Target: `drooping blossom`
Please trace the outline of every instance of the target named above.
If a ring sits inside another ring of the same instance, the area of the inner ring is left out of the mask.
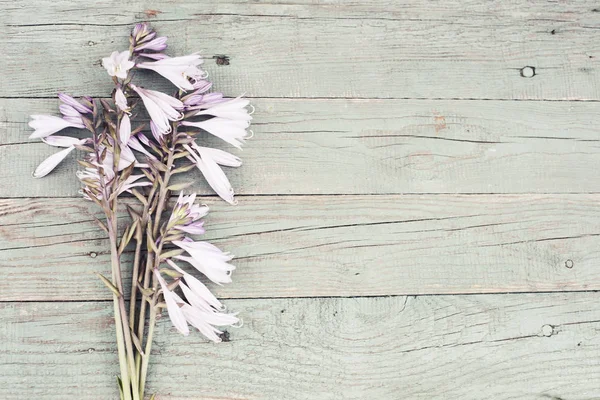
[[[197,66],[203,63],[201,56],[197,54],[193,54],[187,56],[164,58],[157,61],[140,63],[136,65],[139,68],[153,70],[170,81],[181,90],[194,90],[193,83],[206,77],[206,73],[198,68]]]
[[[206,301],[202,298],[202,294],[197,292],[180,281],[179,285],[186,296],[187,302],[176,293],[170,289],[158,270],[153,270],[161,287],[167,308],[168,315],[175,328],[185,336],[189,335],[189,330],[188,323],[196,328],[206,337],[210,340],[217,343],[223,341],[219,335],[223,332],[215,327],[217,326],[234,326],[240,322],[236,315],[223,313],[210,307],[206,307]]]
[[[231,271],[235,270],[235,266],[227,263],[233,259],[233,255],[223,252],[215,246],[207,242],[195,241],[188,238],[180,241],[171,242],[187,252],[189,256],[180,255],[173,258],[187,262],[213,282],[220,285],[224,283],[231,283]]]
[[[43,138],[51,135],[59,131],[68,127],[84,128],[83,124],[77,123],[72,121],[68,121],[59,117],[47,115],[31,115],[32,120],[28,125],[35,130],[28,138]]]
[[[181,125],[195,127],[204,130],[209,133],[240,149],[247,138],[251,136],[246,129],[251,125],[248,121],[242,120],[231,120],[219,117],[215,117],[213,118],[198,122],[182,121]]]
[[[200,152],[211,158],[213,160],[218,164],[223,166],[234,167],[239,167],[243,164],[240,158],[232,154],[219,149],[199,146],[195,143],[192,143],[192,147],[196,149],[200,154]]]
[[[196,197],[196,193],[186,196],[181,192],[169,220],[168,227],[174,229],[190,234],[203,234],[205,231],[203,227],[203,222],[199,220],[208,213],[208,207],[204,205],[199,205],[194,203]]]
[[[171,127],[169,121],[177,121],[184,117],[180,111],[183,109],[183,103],[179,100],[173,97],[160,92],[141,88],[131,84],[131,88],[138,93],[144,104],[144,105],[156,127],[162,135],[171,131]]]
[[[207,182],[221,198],[231,204],[235,204],[234,195],[234,191],[227,177],[223,171],[212,157],[212,153],[206,150],[206,148],[195,145],[193,150],[190,146],[186,145],[184,146],[190,155],[189,159],[194,162],[205,178]],[[235,160],[224,155],[217,154],[223,158],[229,158],[229,163],[234,164]],[[236,157],[227,153],[225,153],[232,157]]]
[[[62,115],[63,113],[63,119],[76,125],[80,128],[86,128],[82,118],[81,114],[73,107],[69,105],[63,104],[58,107]]]
[[[211,82],[204,80],[199,82],[206,82],[205,84],[197,86],[195,91],[181,98],[187,110],[199,109],[201,105],[213,102],[219,101],[223,101],[223,94],[216,92],[210,93],[206,93],[212,86]]]
[[[178,303],[176,299],[178,296],[172,291],[168,287],[167,283],[162,277],[157,269],[155,269],[154,274],[158,281],[161,287],[166,305],[169,317],[176,329],[185,336],[189,335],[189,330],[187,322],[182,310]]]
[[[135,52],[141,52],[142,50],[161,51],[165,50],[167,47],[167,37],[158,37],[146,42],[138,44],[134,49]]]
[[[147,139],[144,135],[140,134],[137,135],[130,136],[130,137],[127,143],[127,146],[137,151],[142,153],[148,157],[152,159],[156,159],[156,156],[155,156],[146,150],[143,146],[141,142],[143,139],[145,142]],[[138,136],[142,139],[142,140],[139,139],[138,140]]]
[[[120,87],[116,89],[115,94],[115,103],[119,109],[125,113],[129,114],[130,110],[130,107],[128,106],[127,99],[122,89]]]
[[[46,143],[52,146],[61,147],[66,148],[50,156],[41,163],[39,165],[36,169],[33,174],[34,177],[39,178],[44,177],[57,167],[75,148],[76,145],[80,145],[86,143],[89,139],[80,139],[63,136],[49,136],[51,137],[41,139]]]
[[[134,62],[129,60],[130,55],[129,51],[117,52],[119,51],[114,51],[110,56],[102,59],[102,63],[103,67],[108,71],[109,76],[116,76],[117,78],[124,79],[126,78],[129,70],[135,65]]]
[[[201,110],[200,110],[193,115],[197,116],[208,115],[221,118],[238,121],[251,121],[252,117],[246,108],[249,104],[249,100],[239,97],[235,98],[211,103],[207,103],[200,105]]]
[[[149,24],[145,23],[137,23],[134,27],[131,34],[131,38],[137,43],[145,41],[150,40],[156,36],[156,32]]]
[[[72,97],[64,93],[58,93],[59,98],[64,104],[72,107],[82,114],[87,114],[92,113],[91,104],[91,98],[84,98],[83,102],[86,102],[90,106],[82,104],[78,101]]]
[[[127,144],[131,136],[131,124],[129,116],[127,114],[123,114],[119,128],[119,138],[121,143],[123,144]]]
[[[219,311],[224,311],[225,307],[200,280],[199,280],[179,267],[176,263],[169,259],[165,262],[178,272],[182,274],[186,285],[180,284],[180,286],[189,303],[195,307],[204,309],[208,311],[213,309]]]

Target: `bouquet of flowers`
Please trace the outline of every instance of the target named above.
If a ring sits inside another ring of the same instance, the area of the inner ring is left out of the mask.
[[[242,161],[233,154],[200,144],[199,133],[208,133],[239,149],[252,132],[248,130],[252,118],[248,100],[239,98],[228,99],[221,93],[211,91],[212,84],[201,67],[203,59],[198,53],[176,57],[165,55],[167,38],[159,36],[147,23],[135,25],[131,33],[129,49],[103,58],[102,63],[113,83],[112,99],[76,98],[59,92],[61,117],[46,115],[33,115],[29,126],[35,130],[29,138],[37,138],[52,146],[64,148],[43,161],[34,172],[35,177],[45,177],[76,148],[84,156],[78,161],[82,168],[77,175],[83,186],[81,193],[86,200],[96,203],[104,213],[106,221],[96,220],[99,227],[107,233],[110,245],[112,276],[97,275],[112,293],[120,374],[117,378],[121,399],[130,400],[143,399],[157,315],[165,308],[172,323],[181,334],[189,335],[191,325],[212,341],[220,342],[222,333],[218,327],[240,325],[237,315],[226,312],[225,307],[196,276],[186,271],[196,270],[217,285],[231,282],[232,255],[205,241],[194,240],[194,236],[204,234],[203,219],[209,207],[196,203],[196,193],[182,193],[192,183],[173,178],[198,168],[212,189],[226,202],[235,204],[233,189],[221,166],[239,167]],[[177,88],[170,94],[137,86],[133,80],[139,70],[149,70],[166,78]],[[122,256],[125,249],[135,247],[130,290],[126,293],[123,286]],[[130,217],[124,229],[118,225],[117,207],[124,194],[133,200],[125,202]],[[61,137],[55,133],[67,128],[75,128],[85,132]],[[168,201],[176,191],[179,195],[176,201]],[[181,268],[186,264],[194,268]]]

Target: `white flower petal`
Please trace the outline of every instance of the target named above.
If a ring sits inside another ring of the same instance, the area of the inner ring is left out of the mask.
[[[234,167],[238,167],[242,165],[242,162],[240,158],[232,154],[219,149],[198,146],[196,143],[192,143],[192,147],[209,155],[217,164],[225,166]]]
[[[131,134],[131,122],[129,116],[126,114],[124,114],[121,120],[121,123],[119,129],[119,135],[121,143],[126,144],[127,144],[130,138]]]
[[[65,148],[80,144],[82,144],[88,140],[86,139],[79,139],[71,137],[63,136],[49,136],[41,139],[42,141],[49,145],[57,147],[65,147]]]
[[[117,89],[115,93],[115,103],[120,110],[127,113],[131,110],[130,109],[127,103],[127,99],[124,93],[121,88],[117,88]]]
[[[59,117],[47,115],[31,115],[32,121],[30,121],[28,125],[35,130],[28,138],[41,138],[49,136],[65,128],[70,127],[75,127],[80,128],[81,126],[77,124],[63,119]]]
[[[52,155],[43,161],[36,169],[33,174],[34,177],[39,178],[44,177],[54,169],[55,169],[58,164],[67,157],[70,152],[75,148],[73,147],[69,147]]]
[[[223,171],[207,152],[203,151],[200,147],[197,150],[200,157],[190,150],[190,154],[195,158],[197,166],[204,176],[208,183],[222,199],[231,204],[235,204],[234,195],[234,191],[227,177]]]
[[[185,317],[182,310],[178,304],[176,300],[176,295],[168,289],[166,282],[157,270],[155,270],[154,273],[158,280],[160,284],[162,289],[165,302],[167,306],[168,315],[176,329],[185,336],[189,335],[189,328]]]

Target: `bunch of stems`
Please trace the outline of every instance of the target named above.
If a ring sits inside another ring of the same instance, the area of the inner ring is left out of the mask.
[[[119,384],[124,399],[143,400],[157,314],[160,312],[159,297],[161,293],[157,288],[157,281],[152,276],[152,270],[160,266],[163,243],[161,232],[164,233],[163,213],[170,196],[169,184],[173,173],[174,159],[187,155],[184,151],[176,155],[172,139],[173,135],[166,135],[162,158],[157,161],[165,166],[164,171],[151,169],[149,179],[155,183],[145,195],[134,189],[135,196],[142,204],[141,213],[128,206],[132,221],[119,242],[119,231],[117,215],[119,196],[112,196],[116,191],[117,179],[113,179],[110,186],[102,185],[107,179],[100,179],[102,194],[99,204],[105,212],[106,222],[102,227],[108,234],[110,243],[112,276],[109,287],[113,293],[116,334],[121,376]],[[128,241],[132,239],[136,241],[133,265],[132,282],[129,297],[129,311],[126,307],[121,258]],[[113,175],[118,176],[119,152],[116,148],[114,152]],[[100,136],[94,130],[93,134],[95,143]],[[173,133],[176,134],[177,125],[172,123]],[[105,171],[99,166],[99,174],[104,175]],[[138,304],[138,293],[142,298]],[[145,266],[141,264],[145,257]],[[109,283],[104,277],[104,283]]]

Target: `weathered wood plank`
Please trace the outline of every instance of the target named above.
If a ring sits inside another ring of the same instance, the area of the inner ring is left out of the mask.
[[[29,97],[55,96],[57,90],[66,90],[75,94],[105,95],[107,79],[97,60],[118,48],[126,48],[128,30],[133,23],[143,20],[154,21],[161,32],[173,38],[173,54],[203,50],[206,55],[224,54],[230,57],[230,66],[220,68],[212,59],[207,67],[221,89],[233,94],[243,91],[253,97],[322,97],[554,99],[600,99],[598,58],[600,47],[599,15],[596,1],[589,0],[566,3],[543,0],[511,2],[448,1],[431,4],[417,0],[398,2],[375,0],[360,2],[331,1],[327,2],[220,2],[213,4],[184,1],[132,1],[126,3],[114,0],[92,3],[81,0],[65,2],[47,0],[32,2],[18,0],[5,3],[0,19],[2,27],[0,69],[9,78],[2,81],[0,96]],[[520,71],[525,66],[534,66],[536,75],[531,78],[522,77]]]
[[[206,199],[213,209],[207,220],[208,239],[237,256],[234,284],[215,289],[219,296],[237,298],[472,293],[517,292],[578,290],[600,290],[600,195],[566,195],[474,196],[425,195],[421,196],[375,196],[243,197],[238,206],[230,206],[213,198]],[[0,300],[57,300],[108,299],[110,294],[92,272],[108,273],[110,266],[107,239],[92,221],[93,213],[100,217],[93,204],[82,199],[25,199],[21,200],[0,200],[0,266],[4,279],[0,280]]]
[[[530,295],[455,296],[332,299],[280,299],[227,301],[230,309],[241,312],[246,322],[242,328],[230,331],[232,342],[217,344],[206,343],[197,332],[187,338],[175,333],[166,317],[159,322],[149,381],[150,391],[160,390],[158,399],[319,399],[487,399],[590,399],[600,397],[600,386],[596,384],[600,369],[599,357],[600,301],[594,293]],[[114,375],[118,372],[110,303],[5,303],[0,306],[0,395],[4,400],[74,398],[84,400],[116,398]]]
[[[461,193],[600,192],[599,108],[595,103],[476,101],[452,101],[253,99],[256,108],[254,129],[255,135],[240,155],[244,161],[244,168],[226,171],[240,194],[312,194]],[[28,113],[55,113],[57,100],[14,100],[2,99],[0,107],[0,197],[76,196],[80,186],[74,175],[77,165],[72,160],[44,179],[34,180],[30,174],[40,162],[56,150],[38,141],[27,142],[31,130],[27,125]],[[197,185],[193,188],[205,194],[212,193],[197,172]],[[213,144],[226,148],[222,142],[204,138]]]

